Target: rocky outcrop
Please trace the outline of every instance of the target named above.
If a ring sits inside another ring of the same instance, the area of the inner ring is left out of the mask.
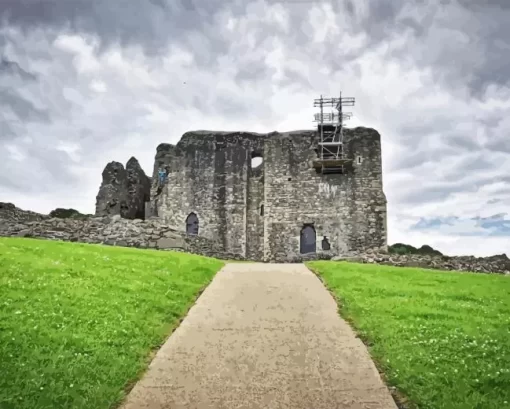
[[[4,224],[8,222],[12,223],[14,222],[35,221],[42,220],[49,217],[35,212],[29,211],[24,210],[17,207],[12,203],[0,202],[0,224]]]
[[[138,218],[145,219],[145,204],[150,198],[150,180],[142,169],[136,158],[131,157],[126,165],[126,169],[120,162],[111,162],[107,164],[102,174],[102,182],[96,200],[96,216],[101,217],[108,216],[119,215],[123,218],[132,219]]]
[[[37,221],[21,221],[11,220],[7,223],[0,223],[0,236],[30,237],[77,242],[91,243],[131,247],[183,251],[222,259],[239,260],[243,259],[238,255],[225,253],[219,244],[214,241],[198,236],[189,236],[182,232],[162,223],[157,219],[143,220],[139,219],[131,220],[121,218],[119,214],[114,216],[96,217],[84,219],[74,219],[44,218]]]
[[[402,267],[415,267],[448,271],[458,271],[482,273],[510,274],[510,260],[505,254],[486,257],[462,256],[443,256],[411,254],[368,253],[347,257],[333,257],[332,260],[337,261],[346,261],[362,263],[381,264]]]

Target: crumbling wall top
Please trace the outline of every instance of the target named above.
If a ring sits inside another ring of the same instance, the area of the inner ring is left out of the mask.
[[[299,130],[280,132],[275,131],[267,133],[250,132],[242,131],[225,131],[203,130],[198,130],[194,131],[190,131],[183,134],[176,146],[192,144],[203,142],[208,142],[212,140],[224,142],[240,142],[244,141],[251,142],[258,142],[263,141],[269,138],[288,138],[294,136],[311,136],[317,132],[313,130]]]

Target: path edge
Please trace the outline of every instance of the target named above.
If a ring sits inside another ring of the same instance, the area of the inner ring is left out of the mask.
[[[173,323],[172,322],[168,333],[158,346],[152,348],[144,360],[145,368],[138,373],[136,377],[128,381],[119,393],[123,394],[122,398],[112,403],[109,407],[109,409],[122,409],[126,403],[130,393],[147,372],[153,360],[158,352],[181,325],[183,321],[187,318],[191,310],[197,303],[201,296],[213,281],[218,274],[224,269],[227,264],[224,260],[220,260],[223,264],[216,272],[207,283],[202,286],[190,302],[189,306],[181,317]]]
[[[337,313],[349,326],[352,330],[357,338],[364,344],[384,384],[389,391],[398,409],[418,409],[418,406],[411,401],[405,394],[398,390],[396,386],[389,385],[388,380],[380,362],[371,355],[370,348],[371,341],[365,337],[361,336],[352,319],[351,319],[344,314],[342,301],[329,287],[318,271],[306,262],[303,263],[306,268],[314,274],[331,296],[337,305]]]

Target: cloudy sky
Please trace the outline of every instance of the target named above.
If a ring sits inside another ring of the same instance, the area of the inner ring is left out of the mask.
[[[147,172],[151,172],[156,146],[162,142],[176,143],[183,133],[192,129],[278,131],[313,128],[313,98],[340,92],[356,98],[355,115],[348,125],[374,127],[382,134],[384,182],[388,203],[389,242],[432,245],[445,253],[487,255],[510,251],[510,2],[506,0],[309,0],[47,0],[0,0],[0,201],[13,202],[20,207],[46,213],[56,207],[72,207],[84,212],[93,212],[102,169],[111,159],[125,163],[134,154]]]

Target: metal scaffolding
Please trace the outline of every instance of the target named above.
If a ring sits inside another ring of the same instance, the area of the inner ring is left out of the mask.
[[[318,149],[317,153],[318,157],[313,163],[314,168],[324,174],[333,173],[343,173],[343,166],[350,161],[343,156],[343,127],[344,121],[352,118],[352,113],[343,111],[343,106],[354,106],[355,100],[353,97],[342,97],[340,92],[339,98],[325,98],[321,95],[319,99],[314,99],[314,107],[320,107],[320,113],[315,114],[314,122],[318,122],[318,130],[319,136]],[[331,108],[331,112],[325,112],[325,108]]]

